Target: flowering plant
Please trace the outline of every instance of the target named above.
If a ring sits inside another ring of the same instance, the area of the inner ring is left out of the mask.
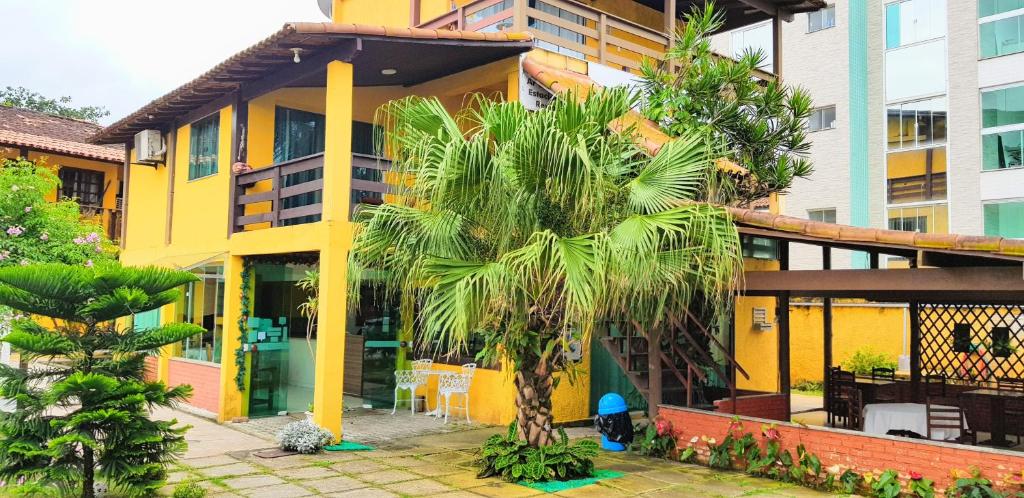
[[[635,428],[635,432],[641,435],[630,444],[629,449],[641,455],[659,458],[669,458],[677,448],[675,437],[672,432],[672,426],[669,421],[658,417],[653,423],[646,426],[639,425]]]
[[[920,473],[915,471],[910,471],[910,480],[908,484],[908,488],[911,495],[920,498],[934,498],[935,494],[934,485],[933,481],[926,478]]]

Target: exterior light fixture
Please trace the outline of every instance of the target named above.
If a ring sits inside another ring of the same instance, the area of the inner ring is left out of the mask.
[[[293,62],[297,64],[301,62],[301,59],[300,54],[302,50],[301,48],[293,48],[291,49],[294,54]]]
[[[387,76],[395,75],[397,73],[397,69],[393,68],[386,68],[381,70],[381,74]]]

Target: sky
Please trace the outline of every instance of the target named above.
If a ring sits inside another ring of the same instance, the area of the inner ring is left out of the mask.
[[[112,112],[100,124],[109,124],[196,77],[225,59],[273,33],[289,21],[327,21],[314,0],[0,0],[0,88],[22,86],[51,98],[71,96],[74,106],[96,105],[105,107]]]

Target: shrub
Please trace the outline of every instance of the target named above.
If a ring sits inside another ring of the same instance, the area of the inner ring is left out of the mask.
[[[869,484],[872,495],[877,498],[898,498],[901,493],[901,486],[897,472],[892,470],[886,470],[876,479],[870,479]]]
[[[799,380],[792,385],[792,391],[799,391],[804,393],[819,394],[819,395],[823,393],[823,382],[819,381],[805,380]]]
[[[842,363],[843,369],[853,372],[858,375],[870,375],[873,368],[897,368],[897,362],[883,353],[876,352],[869,347],[858,350],[844,362]]]
[[[980,470],[975,467],[971,469],[970,475],[965,477],[956,472],[957,478],[953,484],[947,488],[945,493],[947,498],[1002,498],[1007,495],[993,489],[991,481],[981,476]]]
[[[644,426],[638,424],[635,429],[635,434],[641,435],[631,443],[628,451],[635,452],[640,455],[658,458],[669,458],[676,449],[676,442],[675,438],[672,434],[671,425],[668,421],[660,420],[658,422]]]
[[[192,481],[187,481],[179,484],[175,487],[171,498],[204,498],[208,492],[198,484]]]
[[[592,459],[598,454],[598,444],[593,440],[585,439],[570,443],[564,430],[558,429],[559,438],[549,446],[531,447],[527,441],[519,438],[515,422],[512,422],[506,434],[495,434],[486,441],[481,450],[481,458],[476,462],[480,468],[477,478],[498,476],[504,480],[512,482],[520,481],[531,482],[553,480],[569,480],[593,476],[594,466]]]
[[[334,435],[329,431],[308,420],[303,420],[287,424],[278,434],[278,438],[281,448],[288,451],[295,451],[304,454],[313,454],[319,452],[325,446],[334,442]]]

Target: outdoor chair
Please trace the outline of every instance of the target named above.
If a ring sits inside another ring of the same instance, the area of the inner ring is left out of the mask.
[[[863,395],[860,389],[854,386],[845,385],[840,387],[842,396],[845,400],[847,410],[844,428],[860,431],[863,430]]]
[[[923,379],[926,391],[926,397],[932,397],[936,396],[943,397],[947,396],[946,384],[947,382],[946,376],[942,374],[926,374]]]
[[[444,373],[439,376],[438,385],[438,405],[440,408],[440,399],[444,397],[444,412],[445,414],[444,423],[447,423],[449,414],[452,406],[451,402],[452,396],[461,395],[464,403],[461,407],[465,413],[467,423],[471,422],[470,417],[470,402],[469,391],[471,383],[476,367],[475,363],[464,364],[459,373]],[[457,404],[455,408],[460,408]]]
[[[938,404],[934,404],[930,396],[926,401],[927,431],[927,438],[931,440],[953,442],[973,445],[977,445],[977,436],[975,432],[967,428],[964,410],[960,407],[943,406]],[[954,438],[940,437],[937,431],[958,430],[960,435]]]
[[[1024,401],[1017,399],[1010,399],[1006,401],[1004,412],[1006,434],[1015,436],[1019,446],[1024,435]],[[997,380],[997,389],[1001,391],[1024,392],[1024,379],[1002,377]]]
[[[870,402],[881,403],[893,403],[898,401],[898,387],[895,383],[896,380],[895,375],[895,369],[883,367],[872,368],[871,375],[871,380],[883,380],[895,382],[892,385],[884,386],[875,386],[874,399]]]
[[[394,390],[395,396],[395,400],[392,415],[396,413],[399,397],[398,395],[400,390],[406,390],[410,391],[410,409],[412,414],[415,414],[416,402],[417,401],[416,392],[420,386],[426,387],[432,365],[432,359],[422,359],[413,361],[411,370],[395,370],[396,386]]]
[[[841,420],[844,425],[848,422],[849,404],[846,396],[843,392],[844,387],[855,387],[855,375],[851,372],[844,371],[839,368],[834,368],[829,372],[828,387],[828,397],[826,400],[826,409],[828,416],[828,425],[833,426]]]

